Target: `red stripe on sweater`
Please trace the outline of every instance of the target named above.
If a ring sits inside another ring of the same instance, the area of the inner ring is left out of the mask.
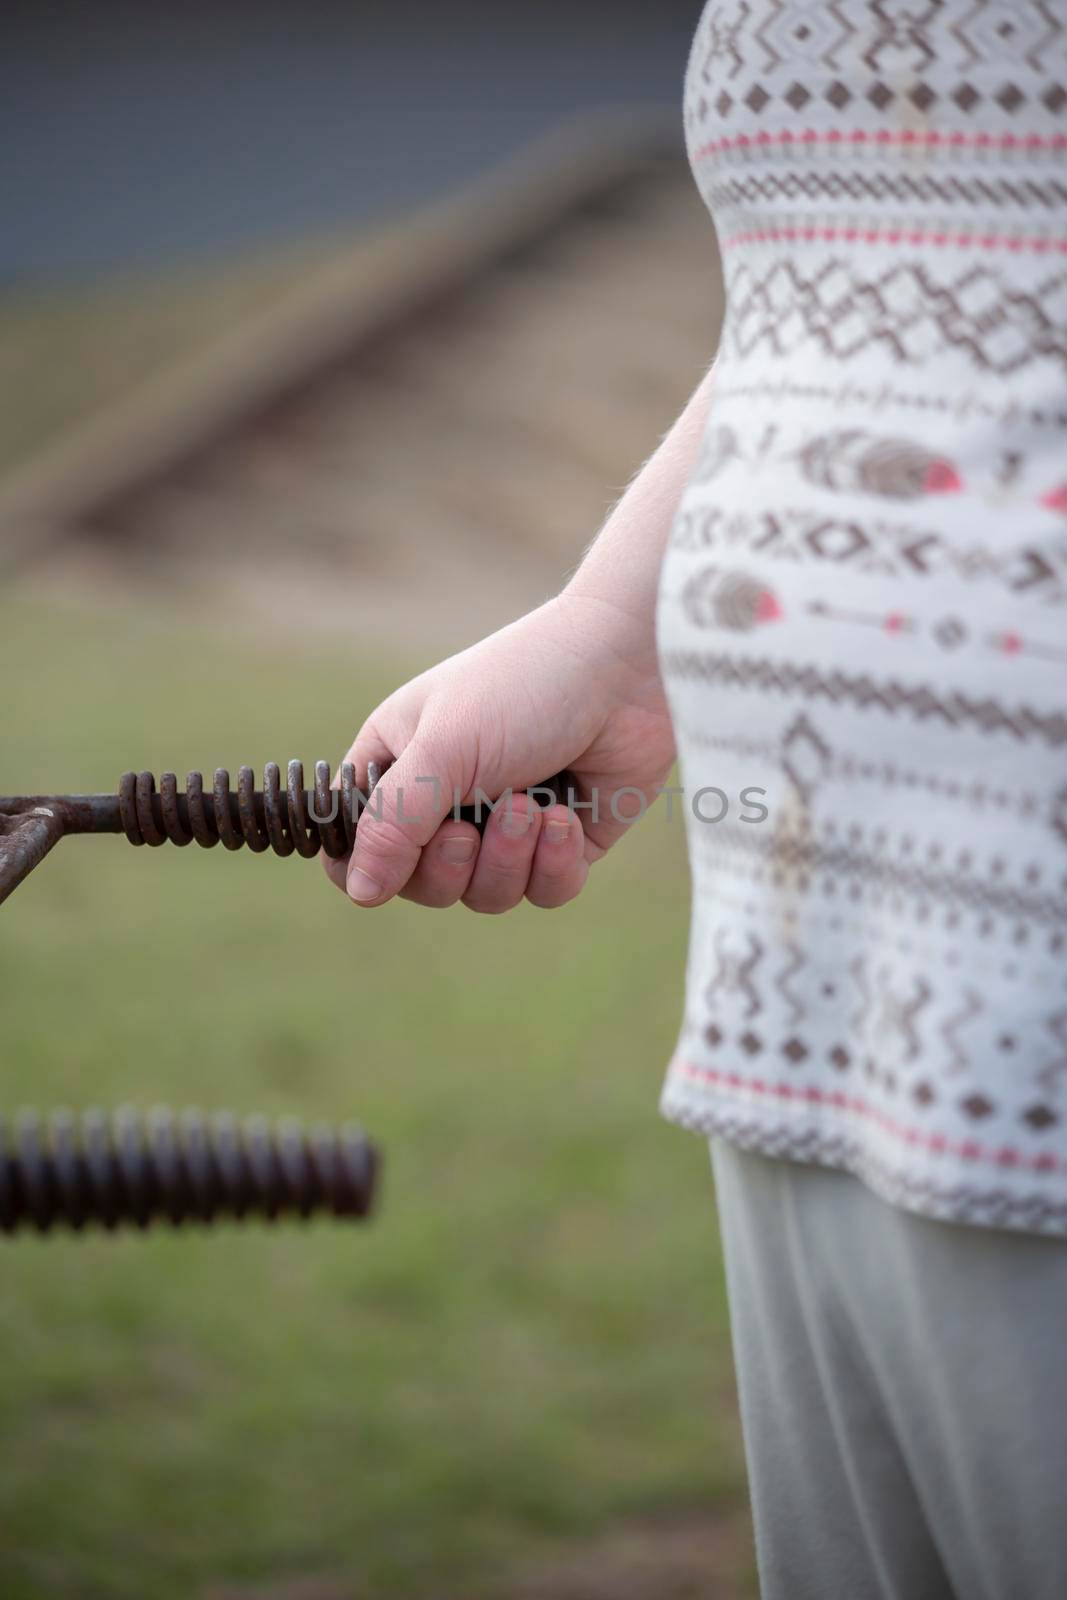
[[[694,151],[693,160],[699,160],[728,149],[758,149],[776,145],[781,146],[821,144],[883,147],[895,145],[953,149],[968,148],[1028,151],[1067,149],[1067,134],[1046,136],[1034,134],[1029,135],[950,132],[877,129],[843,131],[835,129],[823,131],[808,128],[796,133],[788,129],[772,134],[764,130],[754,135],[744,135],[712,141]]]
[[[725,249],[745,244],[779,241],[820,242],[837,241],[897,245],[923,245],[967,249],[1020,251],[1067,254],[1067,239],[988,234],[935,232],[903,228],[871,229],[853,226],[831,227],[814,225],[773,227],[752,230],[732,235],[721,241],[721,248]]]
[[[714,1086],[737,1090],[759,1097],[830,1107],[873,1122],[883,1131],[907,1144],[969,1161],[1040,1172],[1060,1171],[1066,1164],[1052,1153],[1030,1155],[1010,1146],[992,1148],[972,1139],[956,1140],[903,1124],[866,1100],[837,1090],[827,1091],[812,1085],[804,1086],[781,1081],[767,1082],[761,1079],[749,1079],[738,1073],[699,1067],[683,1060],[676,1060],[672,1067],[689,1077]]]

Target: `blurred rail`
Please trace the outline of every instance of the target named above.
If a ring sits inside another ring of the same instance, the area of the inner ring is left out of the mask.
[[[422,587],[443,617],[452,601],[471,616],[473,567],[490,615],[538,596],[572,562],[615,491],[651,448],[711,359],[721,306],[712,234],[682,158],[680,129],[672,118],[600,115],[566,127],[471,191],[433,207],[309,276],[286,302],[71,434],[0,484],[0,564],[33,563],[73,536],[89,536],[123,557],[221,573],[231,564],[243,598],[285,567],[292,582],[351,574],[370,620],[403,588]]]

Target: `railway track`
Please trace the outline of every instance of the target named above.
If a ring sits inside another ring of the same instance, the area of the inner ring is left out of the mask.
[[[0,520],[50,530],[35,547],[37,564],[69,561],[71,539],[108,585],[161,581],[226,607],[304,622],[313,616],[396,633],[404,618],[448,644],[500,623],[551,591],[596,529],[606,509],[676,414],[712,355],[721,309],[712,233],[680,159],[638,146],[625,156],[555,192],[550,182],[524,208],[521,191],[510,195],[511,233],[495,208],[481,250],[468,213],[464,251],[432,245],[419,291],[384,307],[377,319],[336,310],[334,341],[309,303],[307,359],[301,361],[299,317],[280,342],[288,367],[272,385],[269,355],[254,350],[243,404],[232,363],[219,360],[181,395],[168,441],[165,404],[137,454],[137,419],[109,450],[55,484],[38,474],[36,497],[0,492]],[[218,386],[235,391],[220,405]]]

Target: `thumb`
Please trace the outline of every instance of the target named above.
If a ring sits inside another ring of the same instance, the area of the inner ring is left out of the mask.
[[[346,887],[349,897],[361,905],[376,906],[385,903],[403,889],[417,866],[421,852],[453,807],[453,790],[462,781],[439,742],[417,734],[379,780],[357,824],[354,849],[347,870]]]

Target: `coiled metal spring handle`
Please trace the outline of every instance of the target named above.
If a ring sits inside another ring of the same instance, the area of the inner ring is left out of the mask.
[[[126,773],[121,780],[117,799],[122,828],[131,844],[157,846],[170,842],[182,847],[194,842],[207,849],[219,843],[232,852],[246,846],[255,854],[269,849],[282,858],[295,853],[310,858],[323,851],[333,859],[343,858],[352,851],[357,822],[380,776],[380,769],[371,763],[366,794],[358,790],[354,767],[347,762],[340,770],[340,792],[332,790],[329,763],[316,762],[314,791],[305,792],[302,762],[290,761],[284,790],[277,763],[265,765],[262,791],[256,789],[252,768],[240,767],[236,792],[231,789],[228,770],[216,769],[210,796],[205,794],[202,773],[194,770],[187,775],[184,794],[179,792],[175,773],[163,773],[158,792],[151,772]]]
[[[378,1152],[357,1127],[314,1127],[306,1133],[296,1121],[282,1121],[273,1129],[262,1116],[239,1121],[227,1112],[208,1116],[190,1109],[177,1116],[162,1106],[143,1119],[129,1107],[109,1116],[91,1109],[79,1118],[66,1111],[53,1112],[46,1125],[34,1110],[22,1111],[10,1136],[0,1120],[0,1234],[30,1226],[43,1233],[60,1223],[77,1230],[95,1222],[112,1231],[124,1224],[144,1229],[158,1219],[175,1226],[259,1217],[271,1222],[286,1216],[306,1218],[317,1212],[357,1220],[372,1210],[379,1167]]]
[[[351,853],[360,816],[369,803],[382,769],[370,763],[366,793],[359,790],[353,765],[345,763],[340,770],[339,790],[332,789],[329,763],[316,762],[314,788],[305,791],[303,763],[290,761],[284,788],[277,763],[265,766],[262,790],[256,790],[252,768],[241,766],[235,791],[226,768],[216,770],[209,794],[199,770],[188,773],[184,791],[180,791],[175,773],[163,773],[158,789],[152,772],[125,773],[116,794],[0,797],[0,899],[1,903],[62,837],[69,834],[124,833],[132,845],[157,847],[169,842],[182,848],[194,842],[207,849],[221,843],[226,850],[272,851],[279,856],[313,857],[321,851],[336,860]],[[574,780],[566,772],[527,791],[542,806],[564,799]],[[475,807],[461,807],[459,815],[482,826],[486,814]]]

